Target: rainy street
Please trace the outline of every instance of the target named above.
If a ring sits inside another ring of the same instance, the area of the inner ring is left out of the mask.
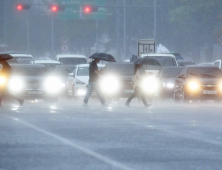
[[[83,108],[81,100],[68,100],[64,98],[55,104],[45,103],[41,101],[32,102],[27,100],[21,108],[6,102],[0,111],[0,168],[4,170],[12,169],[21,170],[46,170],[50,169],[57,170],[82,169],[86,170],[97,169],[118,169],[127,170],[131,169],[138,170],[142,169],[145,170],[199,169],[204,170],[217,169],[221,169],[222,163],[222,149],[221,144],[222,140],[221,113],[222,106],[214,104],[214,102],[181,104],[176,104],[172,101],[163,103],[155,101],[152,106],[148,108],[144,108],[142,104],[135,99],[131,104],[130,108],[124,106],[125,99],[121,99],[117,102],[114,102],[106,107],[102,107],[98,101],[89,100],[89,107]]]

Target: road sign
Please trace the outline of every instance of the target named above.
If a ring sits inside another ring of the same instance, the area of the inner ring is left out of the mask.
[[[65,44],[61,46],[61,50],[64,52],[67,52],[69,48],[68,49],[68,45]]]
[[[138,42],[138,58],[140,54],[151,53],[155,53],[155,40],[149,39],[140,39]]]
[[[97,12],[93,12],[92,14],[88,15],[84,15],[84,11],[82,11],[82,6],[86,5],[103,6],[105,5],[106,0],[57,0],[58,4],[66,6],[65,10],[60,12],[58,16],[61,19],[65,20],[82,19],[105,19],[106,13],[106,12],[105,8],[101,7],[99,7]]]

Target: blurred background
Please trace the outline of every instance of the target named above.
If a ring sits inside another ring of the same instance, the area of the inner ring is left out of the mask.
[[[103,52],[112,54],[119,61],[129,58],[134,54],[137,54],[137,45],[138,39],[155,39],[158,44],[162,44],[168,48],[171,52],[180,52],[183,56],[191,58],[196,62],[210,62],[216,59],[222,59],[222,0],[138,0],[49,0],[0,0],[0,52],[7,51],[14,51],[30,53],[35,57],[47,57],[62,53],[67,53],[82,54],[88,56],[95,52]],[[97,12],[85,16],[80,12],[82,3],[89,3],[95,5],[101,5]],[[60,4],[67,5],[66,9],[62,11],[53,12],[49,10],[47,5],[43,4]],[[15,5],[19,3],[26,3],[33,4],[29,10],[18,10]],[[53,40],[54,51],[52,53],[52,30],[54,35]],[[27,48],[27,36],[29,36],[29,44]]]

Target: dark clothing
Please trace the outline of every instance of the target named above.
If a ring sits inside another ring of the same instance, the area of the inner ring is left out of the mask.
[[[134,90],[134,92],[128,99],[126,103],[127,104],[129,104],[134,97],[140,92],[140,89],[137,85]],[[145,96],[144,97],[143,93],[141,93],[142,100],[145,106],[148,106]]]
[[[98,72],[98,67],[96,62],[95,61],[91,62],[91,63],[89,67],[89,82],[96,82],[98,79],[98,74],[95,73],[96,69]]]
[[[17,100],[20,104],[21,106],[21,104],[24,100],[14,96],[8,93],[7,90],[8,79],[10,78],[11,72],[11,67],[6,61],[3,65],[2,63],[3,67],[1,72],[1,76],[2,75],[7,79],[6,82],[5,86],[3,86],[0,90],[0,107],[3,99],[6,95],[13,98]]]

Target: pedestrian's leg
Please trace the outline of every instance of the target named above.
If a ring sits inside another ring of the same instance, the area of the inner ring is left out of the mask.
[[[87,104],[88,102],[88,100],[92,93],[93,89],[93,83],[91,82],[89,82],[87,91],[86,95],[84,99],[84,103]]]
[[[145,106],[149,106],[147,103],[146,98],[144,94],[141,94],[142,99],[143,103]]]
[[[128,99],[126,103],[127,107],[128,106],[133,98],[137,95],[138,91],[138,87],[137,86],[134,90],[134,92]]]
[[[0,92],[0,107],[2,102],[2,101],[4,97],[4,93],[2,92]]]
[[[105,100],[102,93],[98,83],[96,83],[95,86],[95,90],[99,98],[102,105],[106,104],[105,103]]]

